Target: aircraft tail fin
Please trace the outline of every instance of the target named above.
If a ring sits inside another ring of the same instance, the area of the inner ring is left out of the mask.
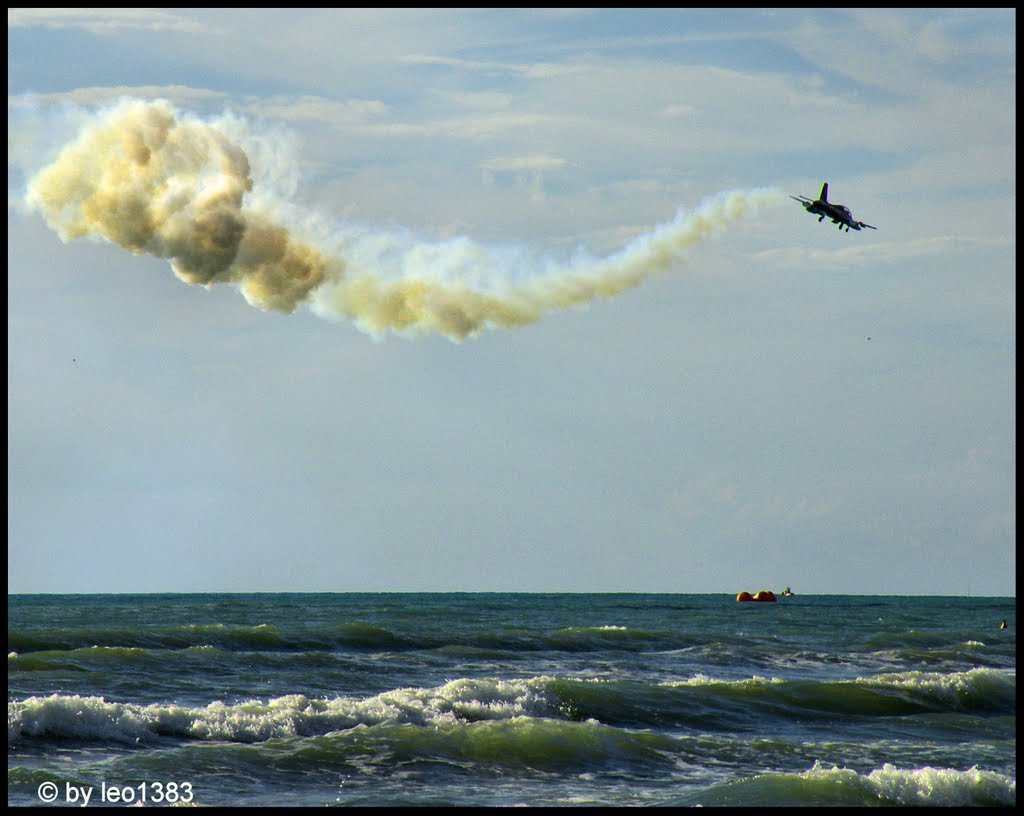
[[[828,188],[828,182],[824,182],[819,197],[819,201],[827,202]]]

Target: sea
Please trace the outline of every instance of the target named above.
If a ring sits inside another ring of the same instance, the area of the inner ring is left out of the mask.
[[[287,594],[8,595],[8,805],[384,807],[1014,806],[1016,802],[1016,607],[1014,598],[778,595],[777,602],[738,603],[734,594],[299,593]]]

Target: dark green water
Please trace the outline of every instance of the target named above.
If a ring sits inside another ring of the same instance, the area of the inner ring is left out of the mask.
[[[53,794],[55,805],[114,796],[157,805],[190,800],[203,805],[378,806],[647,805],[1015,805],[1015,601],[1011,598],[812,596],[781,597],[777,604],[741,604],[726,595],[456,594],[296,594],[8,596],[8,804],[35,805]]]

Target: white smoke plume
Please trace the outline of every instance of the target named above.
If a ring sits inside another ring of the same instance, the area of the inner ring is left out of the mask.
[[[107,240],[135,253],[147,253],[168,260],[176,276],[190,284],[234,283],[254,307],[290,312],[303,302],[323,318],[349,320],[376,337],[390,331],[408,335],[439,333],[457,342],[493,327],[517,328],[536,322],[549,312],[612,297],[684,262],[687,249],[761,207],[785,200],[778,189],[727,192],[633,240],[621,252],[595,259],[582,252],[566,263],[507,247],[487,247],[468,238],[431,242],[396,233],[341,227],[328,242],[303,239],[280,215],[288,206],[272,207],[253,193],[251,160],[218,124],[180,113],[169,102],[128,99],[87,119],[54,161],[29,179],[26,200],[65,241],[86,236]]]

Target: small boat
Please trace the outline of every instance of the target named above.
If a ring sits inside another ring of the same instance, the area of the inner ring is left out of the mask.
[[[783,590],[782,595],[785,597],[790,597],[794,596],[794,594],[788,586]]]

